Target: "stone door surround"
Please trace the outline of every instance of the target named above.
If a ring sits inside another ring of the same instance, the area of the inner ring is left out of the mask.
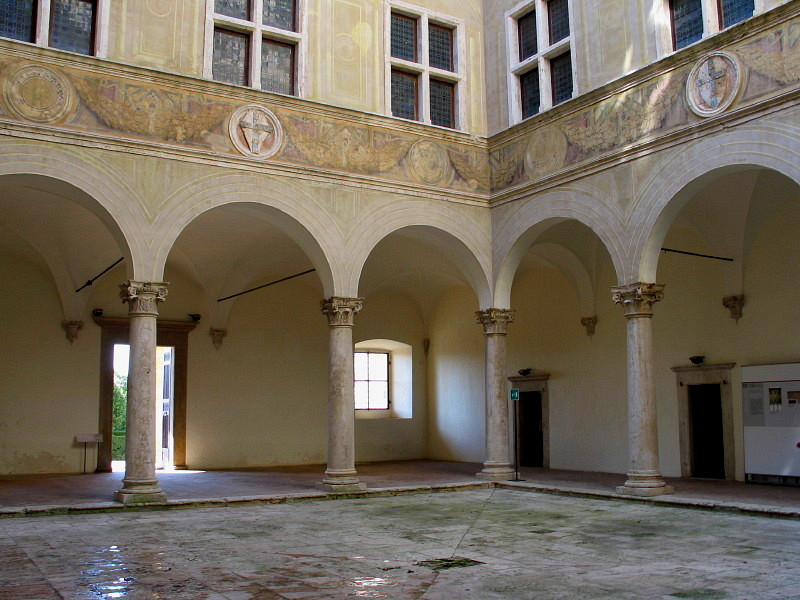
[[[719,384],[722,409],[723,443],[725,480],[735,480],[735,456],[731,372],[736,363],[722,363],[720,364],[707,364],[678,366],[671,368],[676,374],[676,386],[678,406],[680,454],[681,462],[681,477],[692,477],[691,458],[692,454],[690,425],[689,420],[689,385]]]
[[[543,456],[543,468],[550,468],[550,442],[549,419],[549,402],[548,381],[551,375],[545,371],[526,376],[512,376],[507,378],[513,388],[519,389],[520,393],[529,392],[539,392],[541,396],[542,416]],[[518,430],[516,434],[519,439],[520,435]]]
[[[99,431],[104,437],[98,448],[98,472],[111,472],[112,440],[113,370],[114,344],[129,344],[129,317],[99,317],[95,316],[93,321],[102,328],[100,360]],[[175,469],[186,469],[186,416],[187,394],[188,335],[198,324],[192,321],[170,321],[158,319],[157,324],[157,345],[162,346],[170,346],[175,348],[174,374],[174,399],[173,460]]]

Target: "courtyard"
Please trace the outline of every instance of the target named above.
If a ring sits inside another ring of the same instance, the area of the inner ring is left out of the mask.
[[[682,599],[766,600],[800,598],[800,521],[603,499],[580,498],[496,488],[356,499],[318,500],[212,508],[9,518],[0,521],[0,600],[141,600],[258,600],[338,598],[447,599]]]

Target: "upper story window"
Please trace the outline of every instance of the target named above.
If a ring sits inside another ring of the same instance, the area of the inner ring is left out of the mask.
[[[302,79],[297,75],[303,62],[303,48],[304,36],[301,26],[301,0],[207,0],[205,75],[217,81],[290,95],[302,95]]]
[[[669,0],[669,21],[671,25],[672,43],[672,49],[677,50],[689,45],[705,37],[737,23],[752,16],[755,11],[755,0]]]
[[[86,55],[105,56],[107,44],[107,30],[108,0],[3,0],[0,4],[0,36]]]
[[[463,119],[459,117],[465,77],[459,46],[463,37],[463,23],[456,19],[409,5],[392,2],[387,5],[388,34],[387,61],[387,111],[394,116],[423,122],[449,128],[458,128]]]
[[[574,91],[574,69],[571,55],[572,29],[570,21],[570,0],[529,0],[518,5],[506,14],[507,36],[509,51],[509,99],[511,119],[513,123],[537,114],[573,97]]]

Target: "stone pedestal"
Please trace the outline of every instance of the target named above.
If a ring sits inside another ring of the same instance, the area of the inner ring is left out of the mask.
[[[483,326],[486,343],[485,390],[486,414],[486,459],[483,470],[476,474],[478,478],[497,481],[513,479],[515,475],[510,456],[508,403],[506,391],[506,338],[507,324],[514,320],[514,312],[510,310],[490,308],[476,312],[476,321]]]
[[[159,486],[155,473],[155,435],[156,361],[157,304],[166,298],[168,284],[130,281],[121,285],[120,297],[129,304],[130,328],[129,340],[130,350],[127,402],[126,469],[123,481],[123,487],[115,493],[115,499],[124,504],[140,504],[166,501],[166,496]]]
[[[366,489],[366,485],[359,482],[354,461],[354,404],[354,361],[352,335],[355,315],[362,309],[363,298],[350,298],[332,297],[322,302],[322,312],[327,316],[329,325],[329,387],[328,410],[328,463],[324,478],[316,487],[326,492],[339,493],[357,492]]]
[[[663,284],[636,283],[630,285],[612,288],[612,298],[614,302],[622,305],[627,319],[627,357],[629,454],[630,466],[625,484],[617,488],[618,493],[639,496],[652,496],[673,493],[673,488],[666,485],[659,468],[657,420],[655,389],[653,373],[652,305],[663,298]]]

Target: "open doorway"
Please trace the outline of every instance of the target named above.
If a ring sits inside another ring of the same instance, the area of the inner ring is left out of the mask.
[[[175,347],[158,346],[156,350],[156,396],[154,408],[155,413],[156,469],[171,470],[174,466],[174,392],[175,388],[174,375]],[[114,344],[113,361],[112,445],[112,471],[125,472],[125,445],[127,426],[127,390],[129,355],[129,344]]]

